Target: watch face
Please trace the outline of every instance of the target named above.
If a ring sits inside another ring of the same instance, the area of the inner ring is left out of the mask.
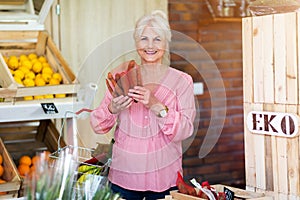
[[[161,117],[165,117],[167,115],[167,111],[165,109],[160,111],[160,115]]]

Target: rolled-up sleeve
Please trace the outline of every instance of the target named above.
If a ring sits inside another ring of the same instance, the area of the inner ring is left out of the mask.
[[[184,76],[184,80],[185,79],[178,89],[176,94],[177,104],[177,108],[170,108],[168,114],[165,118],[159,118],[159,125],[163,133],[174,141],[180,141],[185,139],[192,135],[194,130],[194,121],[196,113],[195,105],[195,101],[193,91],[193,82],[192,78],[188,75]]]

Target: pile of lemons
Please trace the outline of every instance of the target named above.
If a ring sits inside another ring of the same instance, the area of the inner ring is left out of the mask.
[[[31,53],[27,55],[23,54],[17,57],[13,55],[6,57],[4,55],[4,59],[14,79],[17,83],[22,85],[26,87],[43,86],[50,85],[57,85],[62,84],[62,77],[60,73],[53,71],[47,60],[45,56],[41,55],[41,57],[34,53]],[[49,94],[45,95],[28,96],[24,97],[24,100],[42,99],[49,98],[63,98],[67,95],[63,94]]]

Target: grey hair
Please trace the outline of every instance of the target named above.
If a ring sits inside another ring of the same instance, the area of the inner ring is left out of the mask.
[[[169,43],[171,42],[171,38],[172,36],[167,16],[163,11],[159,10],[154,10],[149,14],[142,17],[137,21],[135,28],[134,34],[134,38],[136,43],[141,36],[146,26],[150,26],[154,28],[155,28],[155,32],[162,38],[166,41],[166,47],[164,56],[163,60],[164,64],[170,65],[170,60]]]

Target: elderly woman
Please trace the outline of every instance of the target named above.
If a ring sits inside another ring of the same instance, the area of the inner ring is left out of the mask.
[[[161,11],[155,11],[148,15],[144,16],[137,21],[134,34],[137,52],[141,59],[140,63],[135,65],[137,75],[142,84],[137,84],[129,88],[125,92],[127,86],[120,84],[109,84],[110,91],[107,91],[104,98],[98,107],[91,113],[90,122],[92,127],[95,132],[101,134],[106,133],[116,125],[114,136],[115,142],[113,146],[112,161],[108,177],[111,183],[112,190],[121,194],[123,198],[131,200],[134,199],[158,199],[168,195],[170,190],[176,189],[177,172],[182,172],[182,149],[181,142],[193,134],[193,123],[195,116],[195,105],[193,93],[193,81],[190,75],[170,67],[169,43],[171,40],[171,33],[166,15]],[[115,77],[125,71],[132,62],[126,62],[111,71],[111,74]],[[123,93],[119,92],[123,89]]]

